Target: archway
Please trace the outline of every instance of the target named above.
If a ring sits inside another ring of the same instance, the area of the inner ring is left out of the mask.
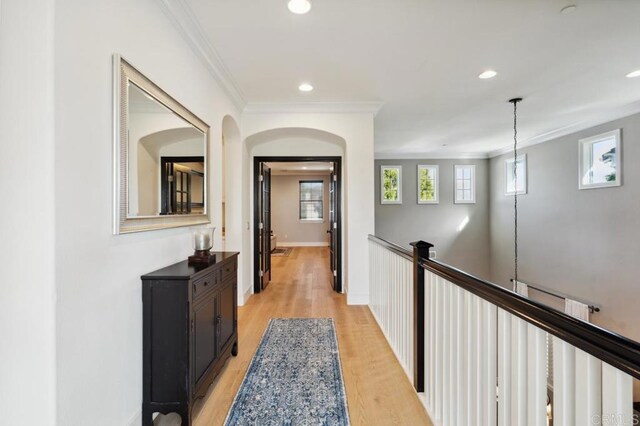
[[[346,143],[344,138],[332,133],[318,129],[308,128],[289,127],[285,128],[270,129],[253,134],[245,139],[246,151],[250,160],[250,169],[248,175],[251,179],[250,194],[254,195],[249,201],[253,227],[252,237],[250,241],[252,258],[251,264],[253,271],[253,292],[259,292],[263,284],[264,248],[260,242],[267,239],[260,234],[264,232],[264,222],[258,219],[265,214],[260,209],[261,204],[258,189],[263,185],[259,179],[260,164],[269,161],[285,162],[290,161],[325,161],[332,162],[337,165],[336,175],[337,179],[336,203],[339,207],[332,227],[335,226],[335,236],[331,233],[330,246],[330,258],[335,260],[331,266],[336,277],[333,283],[334,289],[341,292],[345,290],[342,279],[344,275],[346,235],[344,231],[345,219],[344,207],[346,194],[343,189],[345,147]]]

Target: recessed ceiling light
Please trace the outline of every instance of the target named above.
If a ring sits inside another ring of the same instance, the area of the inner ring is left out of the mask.
[[[305,166],[302,167],[303,170],[307,170],[307,167]]]
[[[636,70],[626,75],[627,78],[633,78],[640,77],[640,69],[638,70]]]
[[[309,12],[311,8],[311,2],[308,0],[290,0],[288,3],[288,7],[291,12],[295,14],[305,14]]]
[[[497,72],[493,70],[487,70],[478,75],[478,78],[483,79],[489,79],[495,77],[497,74]]]
[[[314,89],[312,85],[308,83],[303,83],[299,85],[298,89],[302,92],[310,92]]]
[[[568,14],[574,12],[577,8],[577,6],[575,5],[568,5],[561,9],[560,13],[564,14]]]

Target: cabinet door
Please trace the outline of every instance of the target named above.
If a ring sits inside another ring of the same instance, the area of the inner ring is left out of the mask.
[[[193,358],[194,356],[194,385],[198,382],[216,356],[217,347],[216,334],[216,306],[217,302],[215,294],[211,294],[195,306],[193,313],[194,329],[193,333],[194,345]]]
[[[236,297],[235,292],[235,281],[230,282],[232,283],[225,284],[219,294],[220,318],[220,348],[224,347],[234,332],[235,310]]]

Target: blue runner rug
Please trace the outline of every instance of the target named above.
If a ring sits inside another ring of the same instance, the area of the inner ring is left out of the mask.
[[[298,425],[349,425],[348,411],[334,324],[331,318],[285,319],[271,319],[228,414],[225,424],[229,426],[244,425],[289,425],[293,426]]]

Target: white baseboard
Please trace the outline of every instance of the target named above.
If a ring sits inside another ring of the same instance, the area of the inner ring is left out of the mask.
[[[140,426],[142,423],[142,414],[141,410],[139,410],[131,416],[127,424],[129,426]]]
[[[243,300],[239,301],[239,306],[242,306],[246,304],[249,299],[252,295],[253,294],[251,286],[249,286],[243,294],[242,299]]]
[[[369,303],[369,294],[359,294],[347,293],[347,305],[368,305]]]
[[[277,247],[325,247],[329,246],[329,243],[325,242],[278,242]]]

